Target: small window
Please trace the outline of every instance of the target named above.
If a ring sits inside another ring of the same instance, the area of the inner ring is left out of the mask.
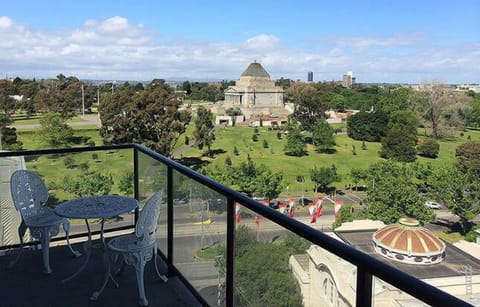
[[[404,260],[404,256],[399,254],[398,254],[394,256],[396,257],[395,258],[399,260]]]
[[[421,257],[415,257],[414,260],[415,262],[419,263],[423,261],[423,258]]]

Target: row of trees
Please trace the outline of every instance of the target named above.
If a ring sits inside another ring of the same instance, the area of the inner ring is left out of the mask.
[[[376,163],[366,170],[356,169],[351,169],[350,176],[355,185],[362,181],[367,187],[367,199],[368,209],[361,213],[361,217],[366,217],[382,221],[388,224],[396,222],[399,218],[407,216],[414,217],[424,224],[433,220],[434,216],[432,210],[423,205],[425,199],[417,192],[422,191],[432,198],[444,204],[451,212],[459,217],[461,230],[465,234],[469,233],[474,225],[472,221],[480,212],[480,141],[469,141],[457,147],[456,152],[457,161],[455,165],[446,165],[435,170],[428,164],[415,163],[411,164],[405,164],[388,161]],[[354,220],[355,216],[348,213],[346,208],[347,212],[341,217],[341,222]],[[337,226],[341,224],[337,222]]]

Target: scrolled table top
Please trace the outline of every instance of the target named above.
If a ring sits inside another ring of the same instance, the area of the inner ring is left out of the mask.
[[[112,217],[129,212],[137,208],[139,204],[136,199],[130,197],[115,195],[104,195],[100,196],[91,196],[72,200],[64,202],[58,205],[54,210],[57,215],[68,218],[88,219],[93,218],[107,218]]]

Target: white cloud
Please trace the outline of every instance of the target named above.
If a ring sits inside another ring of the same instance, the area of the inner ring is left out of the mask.
[[[306,71],[313,71],[315,80],[339,80],[346,71],[353,71],[359,82],[419,82],[430,76],[450,82],[478,82],[480,50],[480,42],[460,45],[433,44],[434,40],[417,33],[398,34],[382,37],[327,37],[301,48],[282,43],[279,37],[269,34],[260,34],[239,43],[226,41],[196,41],[185,39],[162,41],[156,36],[159,30],[149,29],[139,24],[131,24],[126,18],[117,16],[104,20],[87,20],[82,26],[60,32],[45,32],[22,25],[5,16],[0,18],[0,75],[43,78],[53,77],[61,73],[81,78],[101,79],[150,80],[156,77],[171,79],[237,79],[250,62],[256,60],[263,64],[273,78],[306,79]]]
[[[119,32],[127,30],[129,27],[128,20],[125,18],[119,16],[115,16],[115,17],[110,18],[101,23],[100,27],[99,28],[102,32],[109,33]]]
[[[9,18],[5,16],[0,16],[0,28],[7,28],[11,26],[12,24],[12,20]]]
[[[278,46],[280,41],[277,37],[273,35],[262,34],[248,39],[244,42],[244,47],[248,49],[261,51],[264,50],[270,50],[274,49]]]

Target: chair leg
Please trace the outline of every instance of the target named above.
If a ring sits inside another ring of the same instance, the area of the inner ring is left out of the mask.
[[[168,278],[164,275],[159,272],[157,261],[157,256],[158,252],[156,246],[154,249],[154,262],[157,275],[161,278],[163,282],[167,282],[168,280]]]
[[[9,268],[13,268],[16,264],[20,258],[20,257],[23,253],[24,249],[23,247],[24,245],[23,238],[25,234],[27,228],[25,224],[22,219],[21,225],[20,223],[18,230],[18,231],[20,242],[20,251],[15,258],[15,259],[10,262],[8,266]]]
[[[146,306],[148,305],[148,301],[146,298],[144,286],[144,269],[146,261],[145,260],[142,254],[140,254],[138,258],[138,262],[135,265],[136,274],[138,290],[139,292],[139,305],[142,306]]]
[[[41,230],[41,236],[40,240],[42,249],[43,260],[44,266],[44,274],[50,274],[52,271],[50,267],[49,258],[49,250],[50,236],[49,229],[45,228]]]
[[[62,226],[66,234],[66,239],[69,250],[73,257],[80,257],[82,254],[78,251],[73,249],[71,245],[69,240],[69,236],[70,222],[67,220],[65,220],[62,224]]]

